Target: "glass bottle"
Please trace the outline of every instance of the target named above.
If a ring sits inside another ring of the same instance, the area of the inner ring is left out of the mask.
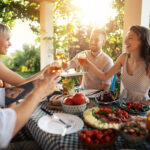
[[[147,141],[150,142],[150,112],[147,113],[147,114],[146,127],[148,131]]]

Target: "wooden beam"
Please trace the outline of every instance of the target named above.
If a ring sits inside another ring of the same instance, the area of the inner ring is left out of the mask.
[[[36,3],[40,3],[44,0],[27,0],[27,1]],[[43,1],[55,2],[57,0],[45,0]]]

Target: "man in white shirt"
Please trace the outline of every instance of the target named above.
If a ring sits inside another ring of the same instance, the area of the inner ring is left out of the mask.
[[[93,31],[91,35],[90,40],[89,46],[90,50],[86,50],[80,53],[85,53],[87,58],[94,64],[102,71],[104,72],[106,71],[113,66],[113,60],[106,54],[102,51],[102,47],[104,46],[106,38],[105,32],[99,29],[97,29]],[[103,90],[107,90],[111,87],[110,86],[112,79],[106,80],[108,81],[103,81],[90,70],[89,70],[86,65],[85,67],[83,62],[83,71],[85,72],[83,75],[82,84],[81,82],[81,87],[85,89],[94,89]],[[63,68],[65,69],[76,68],[80,65],[78,61],[78,54],[68,63],[63,63]]]
[[[0,107],[0,149],[2,148],[6,148],[8,145],[13,136],[21,129],[28,120],[34,110],[37,106],[42,100],[45,97],[53,92],[56,85],[60,79],[60,74],[58,73],[45,73],[44,77],[45,78],[41,80],[39,79],[35,81],[34,82],[34,88],[25,98],[22,102],[15,107],[13,108],[1,109]]]

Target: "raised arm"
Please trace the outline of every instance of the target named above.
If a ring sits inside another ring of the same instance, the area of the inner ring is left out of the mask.
[[[94,74],[102,80],[107,80],[119,71],[119,70],[123,65],[125,60],[126,54],[124,54],[120,55],[120,56],[115,63],[108,71],[104,72],[103,72],[96,67],[93,63],[88,60],[87,61],[86,65],[88,65],[88,67],[92,70]]]
[[[32,92],[26,96],[23,102],[19,104],[14,108],[13,109],[15,110],[17,118],[16,119],[15,130],[14,128],[13,137],[18,131],[18,130],[22,128],[22,127],[27,121],[39,103],[40,102],[41,102],[44,97],[52,93],[53,92],[56,85],[60,79],[59,74],[60,73],[53,73],[51,74],[46,74],[46,77],[42,80],[38,79],[40,80],[35,81],[35,86]]]
[[[26,78],[26,79],[19,75],[15,72],[14,72],[6,67],[5,65],[0,62],[0,79],[6,82],[15,86],[18,86],[26,83],[37,79],[40,78],[41,74],[42,76],[43,74],[50,66],[51,65],[48,65],[45,67],[39,72],[32,76],[28,78]]]
[[[24,79],[24,81],[18,84],[18,86],[22,85],[28,82],[35,80],[39,78],[42,78],[43,74],[49,69],[50,65],[45,66],[40,72],[39,72],[28,78]]]
[[[77,60],[77,56],[75,56],[71,61],[67,62],[62,62],[62,66],[64,70],[68,70],[69,69],[78,67]]]
[[[0,62],[0,79],[8,83],[16,86],[16,85],[20,84],[20,83],[25,81],[25,79],[16,73],[9,69],[3,64]]]

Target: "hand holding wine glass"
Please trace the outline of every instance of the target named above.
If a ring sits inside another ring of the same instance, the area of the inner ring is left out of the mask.
[[[62,72],[62,61],[60,60],[54,60],[50,65],[50,67],[48,71],[49,73],[52,72]]]
[[[84,52],[82,52],[77,55],[78,61],[81,66],[83,66],[85,65],[86,61],[86,53]],[[85,68],[84,66],[84,68],[84,72],[82,73],[86,73]]]
[[[86,61],[86,56],[85,52],[81,52],[83,53],[80,53],[76,56],[78,56],[78,61],[80,65],[84,65],[84,64]]]

